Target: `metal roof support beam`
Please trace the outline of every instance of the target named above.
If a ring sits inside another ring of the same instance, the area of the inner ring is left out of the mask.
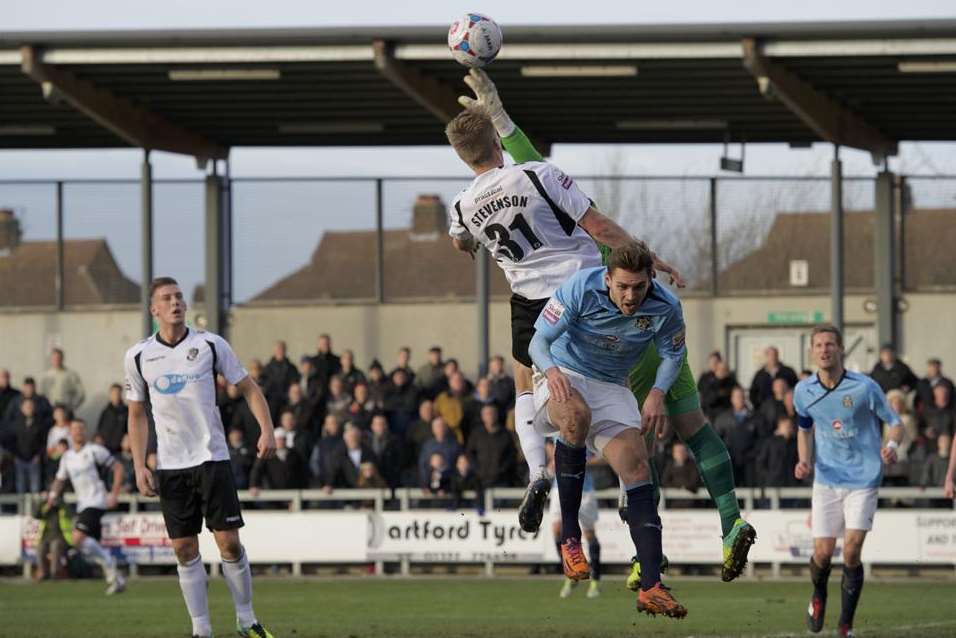
[[[41,62],[41,52],[32,46],[23,46],[21,50],[22,69],[25,74],[39,84],[46,95],[53,95],[132,145],[148,150],[160,150],[194,156],[201,167],[209,160],[228,158],[229,149],[172,123],[153,113],[89,82],[78,78],[73,74]]]
[[[761,94],[768,99],[776,98],[824,140],[840,145],[856,148],[870,152],[875,162],[897,153],[897,143],[864,120],[861,116],[817,89],[771,59],[765,57],[758,42],[751,38],[742,41],[744,67],[754,76]]]
[[[435,79],[424,74],[407,64],[397,60],[394,54],[394,45],[377,39],[373,44],[375,66],[382,76],[431,113],[442,123],[447,123],[457,115],[461,110],[454,90]]]

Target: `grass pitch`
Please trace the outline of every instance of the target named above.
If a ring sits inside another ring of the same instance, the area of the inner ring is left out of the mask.
[[[621,578],[605,579],[601,598],[587,600],[582,585],[569,600],[558,599],[559,578],[520,579],[472,578],[435,578],[255,579],[255,608],[261,621],[279,638],[358,638],[411,637],[526,638],[654,636],[806,636],[804,616],[810,591],[809,583],[779,582],[732,582],[672,579],[675,595],[689,608],[689,617],[683,621],[639,615],[634,609],[634,594],[625,590]],[[189,620],[175,578],[133,581],[124,595],[106,598],[102,581],[64,582],[38,584],[10,581],[0,583],[0,635],[32,638],[93,636],[125,638],[180,637],[189,635]],[[946,582],[867,582],[857,616],[856,628],[859,638],[914,636],[956,636],[956,585]],[[235,635],[231,599],[221,577],[210,582],[210,602],[214,627],[219,637]],[[822,635],[834,636],[840,603],[839,578],[831,580],[827,626]]]

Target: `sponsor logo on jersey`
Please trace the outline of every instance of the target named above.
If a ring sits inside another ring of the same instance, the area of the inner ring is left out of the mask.
[[[186,358],[189,362],[194,361],[197,357],[199,352],[198,348],[190,348],[187,354]]]
[[[490,190],[483,192],[473,199],[475,204],[503,191],[503,187],[499,185],[494,188]]]
[[[550,325],[556,325],[562,316],[565,310],[565,308],[560,302],[553,298],[552,297],[544,308],[541,315]]]
[[[202,377],[198,375],[166,374],[159,377],[153,382],[153,389],[162,394],[170,395],[178,393],[184,389],[188,383],[197,381]]]
[[[839,420],[833,420],[832,425],[833,429],[838,432],[842,430],[842,422]]]
[[[165,355],[161,355],[154,357],[145,359],[145,363],[146,361],[147,363],[165,359]]]
[[[842,402],[844,407],[848,408],[852,408],[853,406],[853,400],[851,395],[845,395],[843,398]]]
[[[559,182],[563,189],[568,190],[573,183],[573,179],[568,176],[562,172],[558,170],[557,178]]]
[[[645,316],[639,318],[635,321],[635,325],[639,330],[644,331],[648,330],[651,326],[651,319]]]

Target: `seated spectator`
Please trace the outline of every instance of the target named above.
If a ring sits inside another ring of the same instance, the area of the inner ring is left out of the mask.
[[[514,379],[505,371],[505,359],[500,355],[495,355],[489,360],[488,367],[488,378],[491,384],[491,394],[498,407],[500,415],[505,415],[514,404],[515,400],[515,392]]]
[[[338,449],[343,445],[340,421],[335,416],[330,414],[325,417],[320,438],[314,447],[310,456],[309,465],[313,482],[319,486],[331,485],[333,466],[333,459],[337,454]]]
[[[273,349],[273,355],[263,370],[264,382],[262,390],[268,403],[273,420],[277,420],[279,412],[286,400],[288,393],[288,388],[299,381],[300,377],[299,369],[287,358],[287,349],[285,341],[280,340],[275,342]]]
[[[683,443],[677,441],[672,445],[670,462],[666,466],[661,481],[663,487],[674,488],[681,488],[696,493],[700,480],[699,472],[686,447]]]
[[[953,435],[956,424],[956,413],[950,405],[951,399],[948,386],[939,384],[933,388],[933,403],[925,407],[923,411],[923,434],[930,442],[930,450],[934,448],[936,439],[941,435]]]
[[[916,385],[916,391],[914,401],[914,406],[919,413],[926,406],[932,405],[935,403],[933,395],[934,389],[939,385],[943,385],[947,387],[950,400],[950,407],[956,407],[953,405],[954,391],[954,385],[952,380],[943,375],[941,359],[936,358],[930,358],[927,362],[927,374],[925,378],[919,380]]]
[[[798,461],[797,444],[795,434],[795,426],[793,418],[787,415],[783,415],[778,418],[777,426],[774,435],[763,443],[758,454],[757,463],[758,480],[763,487],[784,487],[795,486],[800,483],[794,478],[794,469]]]
[[[441,416],[436,416],[432,421],[431,427],[432,437],[423,444],[419,459],[420,479],[421,484],[427,485],[430,477],[430,460],[435,453],[443,456],[445,461],[444,466],[447,470],[455,460],[460,451],[460,447],[454,437],[450,433],[447,425]]]
[[[375,463],[381,476],[389,488],[399,486],[402,469],[403,453],[399,441],[390,431],[387,420],[383,414],[376,414],[371,421],[371,434],[368,444],[375,458]]]
[[[510,435],[499,422],[497,408],[492,402],[481,408],[481,425],[473,430],[469,439],[467,451],[475,461],[476,472],[482,485],[488,487],[501,487],[513,485],[516,472],[516,452]]]
[[[463,493],[467,491],[474,491],[478,493],[477,501],[476,505],[483,510],[482,493],[482,483],[472,467],[471,460],[467,454],[461,454],[456,458],[455,467],[451,474],[449,482],[449,489],[454,498],[453,507],[456,509],[462,506]]]
[[[16,488],[17,494],[32,493],[38,493],[41,488],[44,447],[46,441],[44,425],[35,414],[35,401],[31,398],[27,397],[20,400],[20,414],[13,420],[13,429],[16,439],[16,445],[14,449],[16,476]]]
[[[943,487],[948,469],[952,442],[952,435],[942,434],[936,439],[937,447],[936,454],[926,460],[923,466],[923,470],[920,483],[921,487]]]
[[[369,399],[368,390],[368,386],[364,383],[359,383],[354,388],[353,395],[353,399],[348,408],[345,417],[347,420],[366,432],[369,430],[375,408],[374,403]]]
[[[375,410],[384,410],[386,390],[390,382],[388,378],[385,377],[383,369],[380,363],[373,361],[369,368],[368,381],[367,385],[369,398],[373,405]]]
[[[779,418],[788,413],[785,401],[787,393],[791,388],[785,379],[781,378],[777,378],[772,383],[772,395],[764,400],[759,409],[759,414],[762,420],[758,427],[758,437],[761,441],[766,439],[773,435],[777,427]]]
[[[119,452],[122,440],[127,431],[128,415],[128,406],[123,402],[123,387],[115,383],[110,386],[108,403],[99,415],[96,433],[103,438],[103,445],[114,455]]]
[[[309,434],[310,436],[318,430],[317,423],[318,408],[314,401],[310,400],[303,393],[301,384],[297,383],[292,383],[287,390],[287,398],[283,409],[289,409],[293,414],[299,431]]]
[[[0,369],[0,431],[5,421],[5,417],[7,409],[11,403],[17,400],[20,396],[20,391],[12,387],[11,382],[11,377],[9,371],[5,369]]]
[[[47,397],[52,404],[62,404],[74,411],[82,405],[85,399],[85,390],[81,379],[77,372],[64,366],[64,351],[59,348],[53,348],[50,355],[50,368],[40,376],[38,393]]]
[[[385,479],[380,474],[374,463],[370,462],[362,462],[359,468],[359,475],[357,483],[357,488],[378,489],[389,487]]]
[[[340,358],[341,368],[339,375],[343,381],[346,393],[352,394],[356,385],[368,383],[365,374],[359,369],[355,367],[354,358],[354,353],[350,350],[344,350]]]
[[[286,448],[295,450],[301,459],[309,459],[313,445],[313,439],[311,433],[301,429],[293,411],[289,408],[285,408],[280,412],[279,422],[279,426],[284,431]]]
[[[348,408],[352,401],[351,395],[346,392],[344,380],[338,375],[334,375],[329,382],[325,406],[327,413],[335,415],[341,420],[345,419]]]
[[[423,488],[432,494],[442,496],[448,494],[450,489],[450,474],[446,457],[442,454],[437,452],[428,456]]]
[[[731,393],[731,407],[719,415],[714,422],[714,428],[726,443],[731,458],[735,480],[738,486],[755,486],[754,464],[757,454],[757,432],[760,419],[748,406],[744,389],[738,386]]]
[[[231,467],[237,489],[243,490],[248,489],[250,482],[250,473],[256,456],[252,449],[246,444],[242,430],[236,429],[230,429],[228,433],[228,442]]]
[[[795,371],[781,362],[779,358],[779,350],[773,346],[769,346],[764,350],[765,364],[755,375],[750,385],[750,400],[755,410],[759,410],[764,401],[774,396],[773,383],[775,379],[783,379],[791,389],[795,387],[798,380]],[[770,427],[775,428],[774,421]]]
[[[424,398],[432,400],[441,392],[444,379],[442,354],[442,350],[439,346],[434,346],[427,352],[427,363],[423,364],[418,370],[415,379],[416,384]]]
[[[448,381],[448,389],[440,393],[435,400],[435,412],[444,419],[460,444],[465,443],[464,406],[468,396],[468,392],[463,375],[457,371],[452,373]],[[449,360],[449,365],[454,360]]]
[[[332,466],[329,475],[329,479],[325,487],[328,491],[334,488],[354,488],[358,486],[359,474],[359,469],[362,463],[375,463],[375,458],[372,452],[362,441],[362,432],[356,426],[348,425],[345,430],[343,437],[344,446],[339,446],[331,459]]]
[[[416,375],[410,364],[411,354],[411,348],[404,346],[398,350],[396,365],[389,373],[389,378],[397,370],[402,369],[405,373],[410,384],[415,384]]]
[[[880,385],[884,393],[894,389],[901,389],[906,395],[917,386],[918,379],[908,365],[898,359],[893,344],[885,344],[880,348],[879,359],[869,375]]]
[[[259,488],[264,486],[269,489],[277,490],[282,489],[304,489],[306,485],[306,464],[296,451],[286,447],[285,431],[278,427],[275,431],[276,448],[275,455],[267,459],[256,458],[252,469],[249,482],[250,490],[254,495],[259,493]]]
[[[489,405],[496,407],[497,414],[502,415],[506,414],[508,410],[499,407],[492,394],[492,388],[490,379],[483,377],[478,380],[474,393],[464,401],[464,417],[462,423],[462,427],[465,440],[468,440],[472,431],[482,426],[481,411],[484,406]]]
[[[406,430],[410,421],[414,418],[418,407],[419,390],[409,382],[403,370],[396,370],[393,374],[385,392],[384,410],[392,430],[397,435],[402,435]]]

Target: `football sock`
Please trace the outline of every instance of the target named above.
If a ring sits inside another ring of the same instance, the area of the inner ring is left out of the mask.
[[[547,468],[547,461],[545,447],[545,437],[534,429],[533,422],[535,411],[533,396],[529,391],[517,397],[515,404],[515,430],[518,435],[520,445],[529,469],[529,484],[538,479],[546,476]]]
[[[599,541],[596,536],[594,539],[588,542],[588,548],[589,562],[591,570],[591,579],[599,582],[601,573],[601,562],[600,558],[601,546]]]
[[[558,437],[555,447],[555,470],[561,509],[561,537],[563,541],[569,538],[574,538],[580,541],[582,535],[578,519],[586,470],[587,452],[585,447],[575,448],[568,445]]]
[[[104,573],[104,577],[108,580],[112,578],[115,568],[115,564],[111,555],[93,538],[87,536],[82,541],[79,548],[82,554],[89,559],[97,563],[102,569]]]
[[[187,609],[192,621],[192,634],[198,636],[212,636],[212,631],[208,603],[207,580],[207,573],[199,555],[194,560],[186,564],[177,564],[180,586]]]
[[[842,626],[852,627],[856,608],[862,592],[864,581],[864,570],[862,564],[855,567],[850,567],[844,566],[841,586],[842,598],[842,605],[839,623]]]
[[[627,491],[628,501],[628,526],[635,548],[640,548],[641,586],[643,590],[650,589],[660,581],[660,567],[662,559],[662,525],[653,498],[654,489],[649,481],[629,486]]]
[[[725,444],[708,422],[701,429],[686,441],[688,446],[693,454],[700,474],[711,498],[717,507],[720,517],[723,536],[727,535],[740,515],[736,494],[731,459]]]
[[[810,562],[810,567],[811,581],[814,587],[814,592],[815,596],[825,601],[827,597],[827,591],[828,581],[832,567],[829,563],[825,568],[818,565],[812,556]]]
[[[555,542],[555,546],[558,558],[559,573],[563,573],[563,561],[561,549],[562,541],[556,537]]]
[[[223,576],[232,595],[239,624],[244,628],[248,628],[257,622],[252,606],[252,580],[250,566],[243,546],[241,556],[233,561],[223,559],[222,566]]]

